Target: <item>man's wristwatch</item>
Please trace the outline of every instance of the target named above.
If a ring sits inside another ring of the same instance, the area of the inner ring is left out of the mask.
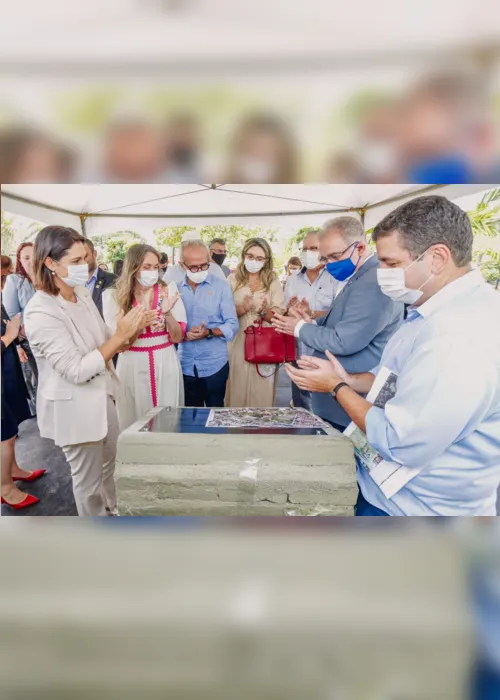
[[[342,381],[337,384],[334,388],[331,393],[332,397],[337,400],[337,395],[339,391],[342,387],[348,387],[347,383]]]
[[[208,332],[207,338],[209,339],[215,337],[213,333],[213,330],[212,329],[208,329],[207,328]]]

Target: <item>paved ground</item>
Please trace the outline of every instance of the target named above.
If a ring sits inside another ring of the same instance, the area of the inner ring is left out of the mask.
[[[52,441],[40,437],[35,419],[22,423],[19,438],[16,445],[18,463],[24,468],[30,470],[40,468],[47,468],[47,474],[39,480],[31,484],[20,485],[22,489],[40,498],[40,503],[33,507],[19,512],[13,510],[6,506],[1,506],[1,516],[8,516],[14,515],[23,516],[72,516],[77,515],[72,492],[70,470],[61,450],[53,445]],[[291,386],[286,373],[280,371],[276,405],[281,406],[288,406],[291,399]],[[500,490],[497,505],[497,512],[500,516]]]

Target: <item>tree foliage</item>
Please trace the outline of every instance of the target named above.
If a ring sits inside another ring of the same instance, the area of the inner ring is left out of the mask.
[[[494,204],[500,200],[500,187],[486,193],[474,210],[468,212],[473,232],[476,239],[476,246],[474,257],[484,276],[488,281],[497,283],[500,278],[500,244],[498,243],[500,231],[500,204]]]
[[[255,237],[260,237],[265,239],[270,243],[276,242],[276,235],[279,229],[274,226],[245,226],[233,224],[217,224],[215,225],[206,225],[197,229],[200,239],[209,244],[212,239],[217,238],[224,238],[226,242],[228,256],[238,256],[245,241],[250,238]],[[157,247],[176,247],[180,246],[183,235],[188,231],[196,230],[191,226],[170,226],[155,231]]]
[[[94,237],[93,241],[99,248],[103,248],[105,252],[104,257],[107,262],[113,263],[117,260],[123,260],[129,248],[133,245],[139,243],[143,243],[144,239],[138,234],[132,231],[121,231],[105,237]]]
[[[3,254],[11,256],[16,252],[16,230],[14,227],[14,218],[2,211],[1,214],[1,249]]]

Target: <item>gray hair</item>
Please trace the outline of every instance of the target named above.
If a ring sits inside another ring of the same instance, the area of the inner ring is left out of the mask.
[[[196,239],[192,240],[187,240],[182,242],[181,245],[180,258],[183,262],[184,258],[185,251],[191,248],[203,248],[206,250],[208,258],[210,258],[209,250],[206,244],[200,239]]]
[[[356,241],[365,241],[366,237],[364,229],[360,221],[352,216],[341,216],[329,220],[325,223],[320,232],[320,239],[324,238],[327,235],[334,230],[339,232],[346,243],[353,243]]]
[[[408,250],[415,260],[433,245],[440,244],[446,245],[450,251],[455,264],[460,268],[472,262],[473,236],[471,224],[467,213],[454,203],[445,197],[434,195],[417,197],[401,205],[389,214],[375,227],[372,236],[374,242],[395,232],[399,235],[403,247]]]

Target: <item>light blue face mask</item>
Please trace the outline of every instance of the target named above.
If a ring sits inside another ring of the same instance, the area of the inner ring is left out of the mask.
[[[329,262],[326,266],[327,271],[338,281],[344,281],[350,277],[355,271],[360,259],[361,255],[359,255],[356,265],[352,262],[352,253],[349,258],[335,262]],[[343,255],[349,248],[359,245],[359,241],[356,241],[342,252]]]

